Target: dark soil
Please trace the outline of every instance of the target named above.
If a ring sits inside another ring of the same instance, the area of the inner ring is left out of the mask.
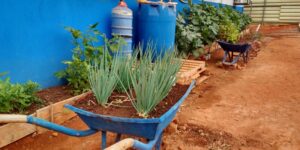
[[[136,111],[127,97],[126,94],[122,94],[115,92],[110,96],[109,101],[109,107],[103,107],[97,103],[96,99],[92,94],[88,96],[84,99],[77,101],[74,105],[79,108],[99,114],[121,117],[134,118],[141,118],[137,113]],[[148,117],[151,118],[157,118],[159,117],[166,112],[183,96],[186,91],[188,87],[188,85],[182,85],[176,84],[178,85],[174,86],[166,98],[159,103],[155,108],[149,115]]]
[[[23,114],[31,114],[35,112],[37,110],[48,105],[61,101],[74,96],[71,92],[71,91],[70,87],[66,86],[58,86],[54,87],[48,88],[37,92],[36,96],[40,99],[40,103],[38,102],[31,105],[26,111],[27,112],[23,112]]]
[[[30,106],[24,111],[23,112],[19,112],[16,110],[11,112],[11,114],[24,114],[28,115],[32,114],[37,110],[48,105],[61,101],[74,96],[71,91],[70,87],[66,86],[58,86],[54,87],[48,88],[37,92],[36,96],[40,99],[39,102],[34,103]],[[4,125],[5,124],[0,124],[0,126]]]
[[[46,104],[47,105],[61,101],[74,96],[71,91],[71,88],[67,86],[55,86],[57,87],[53,87],[41,90],[42,91],[37,92],[37,96],[45,102]]]

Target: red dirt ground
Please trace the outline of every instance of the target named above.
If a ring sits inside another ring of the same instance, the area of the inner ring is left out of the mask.
[[[177,115],[176,120],[163,136],[163,149],[170,150],[231,149],[256,150],[300,150],[300,144],[300,59],[300,37],[283,37],[277,38],[266,37],[263,39],[266,44],[255,59],[251,60],[243,70],[218,68],[216,64],[221,58],[221,51],[216,54],[211,62],[208,62],[208,68],[212,75],[207,81],[195,88],[184,103]],[[100,133],[87,137],[81,138],[71,137],[61,134],[57,135],[50,131],[44,134],[33,136],[29,136],[3,148],[6,150],[37,150],[41,149],[46,150],[60,149],[58,150],[71,149],[75,150],[88,149],[99,149],[100,145]],[[64,124],[66,126],[78,129],[84,129],[85,125],[76,117]],[[115,135],[109,133],[109,144],[111,144]]]

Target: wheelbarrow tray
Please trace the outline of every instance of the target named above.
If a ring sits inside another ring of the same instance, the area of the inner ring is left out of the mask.
[[[77,114],[81,119],[89,128],[85,130],[77,130],[59,125],[33,116],[19,115],[6,114],[0,115],[0,123],[5,123],[16,122],[23,123],[25,122],[33,124],[52,130],[72,136],[79,137],[88,136],[96,133],[101,130],[102,136],[102,149],[106,147],[106,131],[117,133],[116,143],[120,140],[122,134],[126,134],[144,138],[148,140],[147,144],[141,142],[137,140],[133,140],[132,147],[139,149],[146,150],[151,150],[154,145],[156,149],[160,149],[161,138],[164,130],[173,119],[180,106],[191,91],[194,86],[195,82],[193,80],[189,87],[185,93],[174,106],[171,107],[168,111],[158,118],[147,118],[143,119],[139,118],[129,118],[117,117],[105,115],[97,114],[87,111],[78,108],[68,104],[64,105],[64,106]]]
[[[111,116],[98,114],[83,110],[68,104],[65,105],[65,107],[76,113],[91,129],[101,131],[108,131],[117,133],[122,134],[126,134],[141,137],[146,138],[150,140],[154,139],[157,134],[162,132],[174,118],[178,109],[185,99],[188,96],[194,85],[194,81],[187,90],[185,94],[181,97],[179,101],[176,103],[166,112],[159,118],[128,118]]]

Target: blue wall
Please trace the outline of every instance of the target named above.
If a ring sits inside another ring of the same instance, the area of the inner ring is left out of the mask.
[[[64,30],[64,26],[72,26],[81,29],[86,29],[87,26],[96,22],[100,23],[99,29],[103,32],[109,35],[110,33],[110,18],[112,8],[118,4],[118,0],[0,0],[0,72],[9,72],[8,76],[10,77],[12,82],[23,82],[30,80],[37,82],[44,88],[61,84],[62,82],[53,75],[56,71],[62,70],[65,66],[60,62],[70,59],[72,46],[70,34]],[[126,2],[133,11],[136,12],[138,5],[136,0],[127,0]],[[182,10],[183,4],[179,4],[178,8]]]

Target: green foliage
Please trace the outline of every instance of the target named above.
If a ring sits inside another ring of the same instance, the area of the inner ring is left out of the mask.
[[[235,25],[230,21],[224,21],[220,26],[218,38],[226,41],[232,43],[236,43],[239,38],[239,31]]]
[[[141,55],[139,63],[133,69],[129,69],[130,71],[130,77],[132,84],[133,91],[130,89],[130,94],[131,99],[136,98],[132,102],[132,104],[140,116],[147,117],[148,115],[155,107],[160,102],[167,96],[172,87],[176,82],[176,74],[179,70],[181,65],[181,61],[175,57],[175,53],[171,52],[167,52],[162,56],[158,58],[154,63],[153,60],[153,52],[152,54],[153,49],[149,46],[146,50],[147,53]]]
[[[240,31],[245,30],[243,29],[247,29],[246,28],[252,21],[252,19],[249,15],[245,14],[241,14],[240,19],[240,23],[241,21],[240,26]]]
[[[117,61],[119,68],[116,74],[118,75],[118,80],[116,88],[115,88],[118,92],[125,93],[132,87],[132,84],[130,78],[130,70],[134,67],[134,63],[135,65],[137,61],[136,57],[137,58],[135,54],[133,58],[125,57],[126,58],[120,57],[119,57],[113,59],[118,59]]]
[[[239,32],[246,28],[247,25],[251,23],[251,19],[248,15],[239,13],[230,7],[226,7],[216,8],[209,4],[192,4],[189,0],[189,8],[180,13],[177,18],[176,31],[176,41],[178,49],[183,54],[187,55],[191,53],[196,57],[204,53],[203,49],[204,45],[208,45],[213,42],[218,38],[225,40],[229,42],[237,42]]]
[[[32,104],[35,103],[39,103],[41,102],[35,95],[37,91],[39,86],[37,83],[30,81],[24,84],[12,84],[8,78],[5,79],[0,79],[0,112],[3,113],[8,113],[17,110],[18,112],[22,112]]]
[[[93,64],[92,62],[88,68],[88,79],[91,86],[91,88],[97,100],[98,104],[102,105],[102,106],[106,107],[108,100],[109,97],[115,88],[118,82],[117,73],[119,69],[119,67],[122,62],[118,59],[113,59],[111,63],[108,60],[108,58],[104,56],[100,58],[100,62],[98,62],[95,59]]]
[[[7,73],[8,72],[4,72],[0,73],[0,78],[6,75]]]
[[[206,4],[197,5],[193,4],[190,4],[190,8],[189,9],[185,9],[182,13],[179,14],[177,18],[176,31],[176,41],[178,48],[180,52],[186,54],[191,53],[195,56],[197,57],[202,54],[204,53],[203,46],[209,44],[216,38],[219,29],[218,22],[217,9],[214,7],[210,5]]]
[[[228,7],[224,7],[220,8],[220,10],[223,14],[224,15],[223,17],[224,19],[228,19],[235,25],[236,25],[237,28],[239,32],[245,29],[247,25],[249,25],[252,21],[250,16],[249,15],[240,13],[231,8],[232,7],[226,6]]]
[[[121,46],[125,44],[125,41],[121,37],[115,36],[111,39],[108,39],[105,34],[102,33],[96,28],[98,24],[97,23],[90,26],[86,32],[83,32],[77,29],[70,27],[66,27],[66,30],[72,34],[74,47],[72,51],[73,53],[72,60],[68,61],[63,61],[63,63],[67,65],[66,69],[58,72],[54,75],[59,78],[67,79],[69,85],[72,87],[74,94],[78,94],[85,91],[89,90],[90,86],[88,80],[88,65],[90,61],[98,59],[104,56],[106,60],[110,63],[111,57],[108,50],[115,52],[119,50]],[[102,40],[105,43],[102,46]]]
[[[198,27],[195,27],[191,24],[187,24],[184,18],[179,14],[178,15],[177,19],[176,32],[176,41],[178,49],[180,49],[182,53],[182,54],[186,54],[186,55],[191,52],[194,53],[195,56],[199,55],[204,52],[203,49],[202,37],[200,32],[198,31]]]

